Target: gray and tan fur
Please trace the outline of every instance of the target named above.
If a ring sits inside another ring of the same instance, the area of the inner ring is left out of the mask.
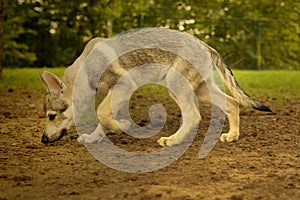
[[[118,79],[134,66],[150,63],[159,63],[174,69],[185,76],[197,96],[199,101],[207,102],[214,98],[213,103],[224,111],[229,121],[230,131],[221,135],[220,140],[230,142],[238,140],[239,136],[239,105],[241,105],[263,111],[270,111],[269,108],[247,95],[238,84],[231,71],[222,60],[219,54],[205,43],[195,39],[192,39],[200,45],[208,61],[209,65],[204,65],[201,75],[194,69],[192,65],[171,52],[153,48],[141,49],[133,51],[118,58],[105,72],[98,83],[90,83],[91,89],[96,89],[106,96],[97,109],[97,114],[99,122],[98,126],[107,132],[121,132],[112,115],[111,104],[112,90]],[[62,138],[65,133],[73,123],[72,100],[72,91],[77,72],[87,56],[100,44],[106,39],[101,38],[94,38],[86,46],[83,52],[75,61],[71,66],[67,68],[62,79],[50,72],[46,71],[40,73],[40,77],[47,89],[47,93],[45,103],[45,115],[47,120],[45,130],[42,139],[42,143],[49,143],[54,142]],[[162,146],[171,146],[180,143],[196,124],[200,122],[201,116],[195,102],[188,96],[186,96],[187,105],[182,106],[182,124],[178,131],[169,137],[162,137],[157,142]],[[233,96],[232,97],[222,92],[214,82],[213,73],[213,68],[215,68]],[[87,143],[91,143],[99,140],[99,135],[96,129],[92,134],[84,134],[80,136],[79,141]],[[170,71],[166,71],[162,78],[169,84],[175,84]],[[91,68],[87,68],[86,74],[89,78],[98,73]],[[183,43],[181,47],[197,55],[196,51]],[[184,37],[193,37],[184,33]],[[171,97],[176,101],[175,97],[171,93]],[[225,99],[227,102],[221,101]]]

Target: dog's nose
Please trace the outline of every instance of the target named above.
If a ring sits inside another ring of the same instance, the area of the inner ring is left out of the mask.
[[[45,135],[43,135],[42,138],[41,142],[45,144],[49,143],[49,138]]]

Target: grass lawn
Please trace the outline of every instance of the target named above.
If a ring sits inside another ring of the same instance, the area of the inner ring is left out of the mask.
[[[265,98],[285,99],[300,98],[300,71],[258,71],[238,70],[234,70],[233,72],[237,80],[242,88],[250,95],[254,97]],[[62,76],[65,68],[23,68],[21,69],[4,69],[3,73],[3,77],[0,83],[0,89],[34,89],[43,90],[44,88],[39,79],[38,73],[44,70],[48,70],[55,73],[59,76]],[[145,91],[148,91],[146,87]]]
[[[283,99],[298,98],[300,97],[300,71],[251,71],[237,70],[233,72],[239,83],[245,91],[255,97],[259,97],[263,96],[271,98]]]
[[[44,88],[39,78],[38,73],[43,71],[46,70],[50,71],[58,75],[58,76],[62,76],[64,72],[64,68],[53,68],[49,69],[43,68],[14,68],[12,69],[4,69],[3,72],[3,76],[1,81],[0,79],[0,89],[10,89],[8,88],[17,89],[42,89]]]

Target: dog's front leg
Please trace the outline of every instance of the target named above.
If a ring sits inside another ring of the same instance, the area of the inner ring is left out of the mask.
[[[102,129],[101,124],[98,124],[98,125],[94,131],[90,134],[83,134],[76,140],[80,143],[90,144],[94,143],[98,143],[104,138],[105,134],[103,131],[103,127]]]
[[[107,95],[98,107],[97,109],[98,125],[96,129],[90,134],[85,134],[81,135],[78,139],[79,142],[90,143],[96,143],[101,141],[104,136],[106,132],[120,133],[121,131],[117,123],[113,117],[112,110],[112,105],[111,101],[112,97],[112,90],[109,90],[108,94]]]

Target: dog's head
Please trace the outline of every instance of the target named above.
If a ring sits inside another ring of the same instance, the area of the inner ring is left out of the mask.
[[[47,143],[51,143],[60,140],[65,134],[72,124],[73,120],[72,107],[71,102],[71,98],[67,96],[66,92],[67,88],[63,81],[54,74],[47,71],[45,71],[39,74],[40,78],[46,87],[47,93],[44,104],[44,112],[46,119],[46,126],[41,141],[46,144]]]

